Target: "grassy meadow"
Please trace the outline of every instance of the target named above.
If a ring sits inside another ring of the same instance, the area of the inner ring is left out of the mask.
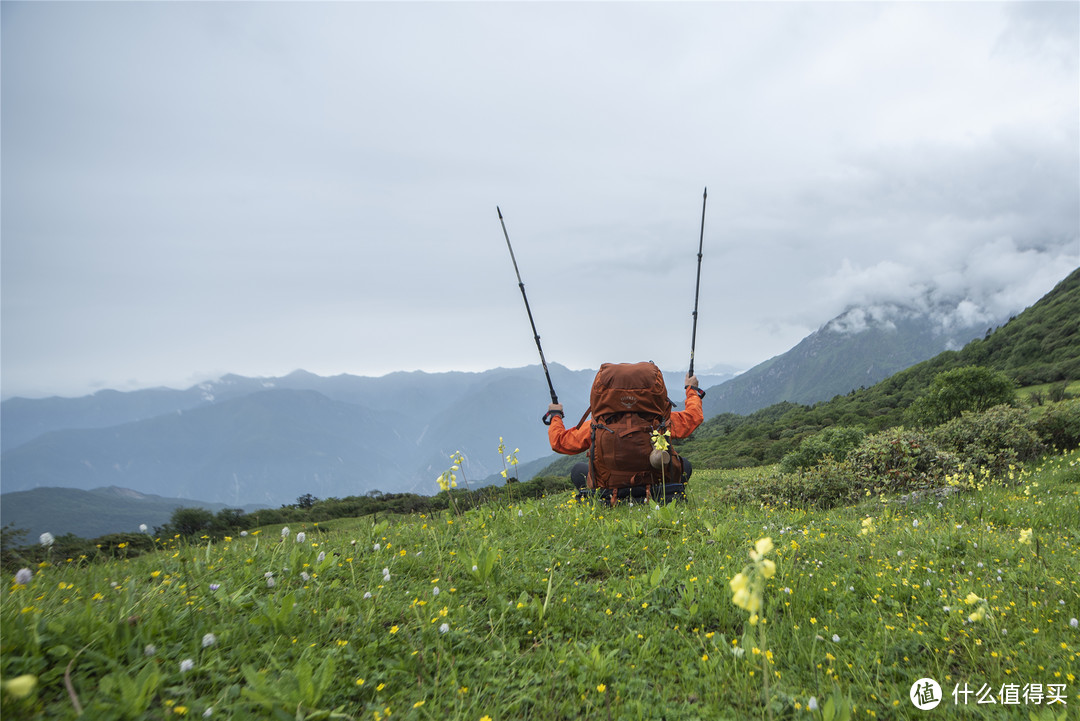
[[[820,511],[722,505],[717,498],[724,484],[773,470],[697,471],[686,503],[611,506],[576,502],[570,494],[429,516],[345,519],[305,527],[267,528],[221,541],[160,539],[158,551],[128,559],[120,548],[110,560],[55,557],[19,580],[6,578],[2,609],[3,719],[340,718],[363,719],[733,719],[1080,718],[1080,451],[1021,468],[983,489],[906,502],[870,497],[857,506]],[[758,619],[733,602],[731,579],[744,570],[759,586]],[[935,710],[921,712],[908,697],[912,684],[923,677],[937,680],[944,698]],[[761,538],[772,538],[773,575],[747,555]]]

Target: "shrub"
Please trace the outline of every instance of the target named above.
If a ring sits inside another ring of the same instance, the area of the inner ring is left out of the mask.
[[[720,491],[721,502],[735,504],[758,503],[774,506],[786,506],[827,509],[856,499],[858,482],[849,462],[826,461],[798,473],[780,473],[734,482]]]
[[[1061,452],[1080,447],[1080,398],[1052,404],[1045,407],[1044,412],[1032,422],[1032,428],[1038,437],[1046,446],[1054,448]]]
[[[851,450],[857,446],[865,437],[865,431],[860,427],[851,427],[833,426],[825,429],[804,439],[795,450],[783,457],[780,464],[780,470],[785,473],[792,473],[802,469],[808,469],[830,456],[837,461],[843,461]]]
[[[1037,459],[1045,450],[1045,446],[1032,429],[1028,413],[1019,409],[1001,405],[979,413],[968,412],[936,428],[931,434],[932,439],[942,447],[955,453],[966,466],[973,468],[986,468],[992,473],[1000,473],[1006,470],[1010,464],[1021,463]]]
[[[1015,383],[1004,373],[980,366],[965,366],[940,373],[934,377],[929,389],[908,408],[907,415],[908,420],[922,427],[931,428],[960,416],[966,411],[982,411],[998,405],[1012,402],[1015,396]]]
[[[902,426],[883,431],[867,437],[860,445],[849,453],[848,459],[863,488],[875,492],[897,492],[930,487],[941,484],[947,474],[953,472],[957,465],[957,459],[953,454],[943,451],[924,432],[906,429]]]

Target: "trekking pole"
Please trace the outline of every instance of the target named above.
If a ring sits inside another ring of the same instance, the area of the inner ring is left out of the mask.
[[[521,278],[516,260],[501,211],[497,205],[497,211],[518,280],[518,284],[523,298],[544,372],[546,377],[549,388],[552,404],[558,404],[558,399],[551,378],[541,345],[540,338],[535,325],[526,293],[524,284]],[[550,425],[551,419],[550,413],[545,413],[543,421],[546,425]]]
[[[707,186],[703,194],[703,202],[701,224],[701,229],[699,239],[699,250],[697,256],[697,276],[695,292],[695,300],[693,314],[693,326],[690,358],[688,376],[694,376],[694,357],[696,342],[696,333],[698,314],[698,304],[700,285],[703,238],[705,218],[705,212],[707,197]]]

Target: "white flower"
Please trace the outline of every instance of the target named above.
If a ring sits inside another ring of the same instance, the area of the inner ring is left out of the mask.
[[[217,640],[216,636],[212,633],[208,633],[203,636],[202,640],[202,644],[203,648],[206,648],[215,644],[216,644]]]
[[[147,644],[144,649],[144,655],[148,657],[154,656],[157,652],[156,646],[152,644]]]
[[[912,523],[913,528],[917,528],[919,525],[919,521],[918,519],[914,519]]]
[[[898,557],[903,556],[903,551],[898,549],[897,554]]]
[[[212,715],[213,711],[213,707],[211,706],[206,709],[202,714],[204,718],[210,718]]]
[[[33,572],[28,568],[21,568],[15,575],[15,584],[28,585],[33,576]]]
[[[317,558],[317,562],[322,563],[325,559],[326,555],[324,551],[320,552]]]
[[[448,623],[444,623],[440,625],[439,629],[440,633],[446,634],[449,630],[449,626]]]
[[[264,578],[270,579],[273,575],[273,572],[271,571],[269,571],[264,574]]]
[[[141,533],[145,533],[149,530],[146,524],[140,524],[139,526],[139,530]]]
[[[522,517],[523,515],[523,514],[522,510],[519,509],[517,513],[518,517]]]
[[[248,534],[249,533],[245,530],[242,530],[240,534],[241,537],[246,537]]]
[[[807,706],[808,710],[813,711],[818,710],[818,702],[816,697],[811,697],[808,701]]]
[[[273,588],[276,584],[275,579],[272,577],[267,577],[266,580],[266,584],[268,588]]]
[[[302,572],[301,575],[303,581],[305,582],[309,581],[311,577],[310,576],[307,572]]]
[[[472,567],[472,571],[474,572],[478,572],[478,567],[477,565],[473,565]]]
[[[290,534],[290,530],[288,526],[286,526],[282,528],[281,533],[282,538],[286,537]]]
[[[435,596],[439,595],[440,591],[439,587],[437,586],[436,585],[433,589],[433,595]]]
[[[373,595],[369,592],[365,592],[364,596],[363,594],[363,599],[370,599],[372,596]]]
[[[839,643],[841,639],[840,638],[836,633],[832,637],[832,641],[835,643]]]
[[[1080,624],[1080,620],[1079,622],[1077,618],[1071,618],[1069,624],[1072,628],[1077,628]]]
[[[384,581],[389,581],[390,579],[390,573],[389,568],[385,567],[382,571],[384,579]]]
[[[373,546],[373,551],[377,551],[381,550],[381,544],[376,542]]]
[[[50,547],[54,544],[55,540],[54,536],[50,532],[45,532],[40,535],[39,539],[40,545],[46,547]]]
[[[181,673],[184,673],[190,671],[194,668],[194,664],[193,660],[189,658],[190,659],[185,659],[180,662],[180,669]]]
[[[306,534],[303,532],[298,532],[296,535],[296,543],[304,543],[306,539]]]

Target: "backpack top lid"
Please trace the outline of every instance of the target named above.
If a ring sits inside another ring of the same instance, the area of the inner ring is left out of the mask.
[[[590,410],[594,419],[610,414],[631,412],[641,414],[650,414],[668,418],[672,407],[660,369],[652,361],[638,363],[602,364],[593,382],[590,397]]]

